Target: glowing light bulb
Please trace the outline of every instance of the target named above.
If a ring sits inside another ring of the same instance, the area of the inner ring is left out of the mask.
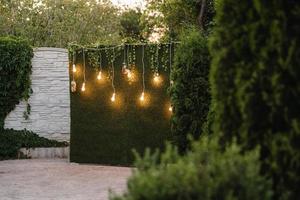
[[[115,94],[114,92],[111,98],[111,101],[114,102],[115,102]]]
[[[126,63],[123,63],[122,69],[122,73],[126,75],[128,71]]]
[[[97,76],[97,79],[100,80],[102,79],[102,72],[100,70]]]
[[[144,101],[145,97],[144,99],[144,93],[143,91],[140,97],[140,101]]]
[[[154,80],[157,84],[160,80],[159,75],[160,74],[156,72],[154,75]]]
[[[172,106],[170,106],[169,109],[170,112],[174,111],[173,110]]]
[[[74,63],[72,69],[74,73],[77,71],[76,66]]]
[[[132,74],[131,70],[127,70],[127,75],[128,79],[131,79],[132,78]]]
[[[85,81],[82,85],[81,91],[85,92],[84,91],[86,90],[85,85]]]

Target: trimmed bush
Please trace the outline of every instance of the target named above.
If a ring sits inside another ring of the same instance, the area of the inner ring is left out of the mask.
[[[261,147],[262,172],[273,178],[275,195],[276,199],[300,199],[300,186],[300,103],[299,99],[300,95],[300,24],[300,2],[295,0],[287,1],[282,0],[262,1],[243,1],[223,0],[218,2],[216,21],[217,26],[214,31],[211,44],[212,65],[211,78],[212,95],[215,102],[215,116],[214,129],[217,134],[221,134],[223,141],[228,142],[237,136],[238,142],[242,144],[244,149],[254,149],[258,143]]]
[[[30,85],[31,85],[30,77],[31,71],[31,60],[33,56],[33,51],[27,41],[21,39],[5,37],[3,38],[0,37],[0,129],[3,129],[4,125],[4,120],[8,113],[14,109],[16,104],[18,104],[21,99],[27,100],[31,91]]]
[[[174,66],[172,70],[171,78],[174,82],[170,89],[171,100],[173,107],[172,128],[172,132],[174,136],[175,144],[177,145],[180,152],[184,152],[188,147],[188,142],[187,135],[189,134],[196,138],[198,138],[201,133],[201,129],[208,113],[210,101],[210,95],[208,79],[210,60],[207,44],[207,40],[197,29],[192,29],[184,35],[181,42],[176,51]]]
[[[239,199],[246,200],[256,200],[254,199],[266,200],[272,198],[271,182],[259,174],[260,167],[258,150],[252,151],[241,155],[239,146],[234,143],[228,146],[224,152],[220,148],[217,139],[210,140],[205,136],[201,141],[194,144],[193,151],[189,152],[184,156],[179,156],[176,148],[168,147],[165,153],[160,156],[156,153],[152,155],[148,152],[143,159],[138,158],[136,163],[138,168],[128,182],[128,191],[122,196],[110,198],[116,200],[194,200],[198,199],[205,200],[235,200]]]
[[[10,129],[6,129],[4,130],[0,130],[0,160],[8,159],[12,159],[17,157],[17,153],[19,149],[23,147],[27,148],[36,147],[61,147],[68,146],[68,142],[60,142],[53,140],[45,139],[47,138],[40,137],[36,134],[32,132],[25,130],[18,131]]]

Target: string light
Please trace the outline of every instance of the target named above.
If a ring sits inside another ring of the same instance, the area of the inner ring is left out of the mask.
[[[71,92],[74,92],[72,93],[76,92],[76,81],[75,83],[74,78],[71,83]]]
[[[100,80],[102,79],[102,71],[99,71],[98,76],[97,74],[97,79]]]
[[[85,86],[85,82],[83,82],[81,90],[83,93],[86,89]]]
[[[77,69],[76,70],[75,59],[75,54],[76,54],[74,50],[73,55],[73,62],[72,69],[73,73],[76,73]]]
[[[133,75],[131,70],[129,69],[125,70],[127,71],[127,77],[130,81],[132,79]]]
[[[115,52],[113,47],[113,52],[112,67],[112,76],[111,81],[113,90],[113,94],[111,98],[111,101],[114,102],[115,102],[116,98],[116,94],[114,82],[114,75],[115,77],[114,70],[114,66]]]
[[[73,53],[73,70],[71,71],[73,71],[72,75],[71,88],[71,92],[74,92],[72,93],[76,92],[77,87],[76,89],[76,83],[74,73],[76,72],[75,59],[75,50]]]
[[[140,100],[143,102],[145,98],[144,95],[145,97],[145,71],[144,56],[144,44],[142,47],[142,60],[143,74],[143,88],[142,93],[140,97]]]
[[[134,72],[129,66],[130,59],[128,57],[129,53],[128,51],[132,46],[125,44],[123,46],[124,54],[124,58],[122,68],[122,73],[126,75],[126,76],[131,82],[135,75]],[[142,71],[143,69],[142,78],[142,90],[141,94],[139,98],[143,105],[148,102],[148,94],[145,90],[145,61],[144,63],[145,55],[145,43],[136,45],[142,45]],[[111,81],[113,92],[110,100],[115,103],[117,96],[116,91],[114,83],[115,75],[114,63],[116,55],[115,52],[115,48],[121,48],[121,46],[114,47],[110,47],[107,49],[112,49],[113,53],[112,65],[111,66],[112,72]],[[156,84],[155,85],[159,84],[163,80],[158,70],[159,64],[159,53],[160,45],[157,45],[156,50],[156,54],[157,68],[153,76],[153,80]],[[86,91],[86,65],[85,48],[82,48],[83,64],[83,80],[81,88],[82,92]],[[74,73],[78,71],[76,68],[75,59],[75,51],[73,57],[72,70],[73,74],[73,78],[71,82],[71,91],[74,92],[76,91],[76,83],[74,79]],[[172,41],[169,45],[169,53],[170,81],[170,85],[172,85],[171,75],[172,69]],[[97,74],[97,79],[99,80],[103,79],[102,67],[102,63],[101,52],[100,53],[100,68]],[[171,104],[168,108],[169,112],[173,112],[174,108]],[[97,50],[101,51],[103,49],[99,48]],[[86,49],[91,49],[90,47]]]
[[[76,66],[77,65],[73,64],[72,70],[75,74],[77,71]]]
[[[114,92],[111,98],[111,101],[114,102],[115,102],[115,96],[116,96],[115,92]]]
[[[99,57],[99,71],[97,76],[97,80],[101,80],[102,78],[102,55],[100,50]]]
[[[144,101],[145,97],[144,99],[144,93],[143,91],[140,97],[140,100],[143,101]]]
[[[81,90],[83,92],[86,90],[85,85],[86,79],[85,74],[86,70],[85,55],[85,51],[86,50],[82,49],[83,53],[82,51],[83,58],[83,62],[84,72],[83,73],[84,79]]]
[[[154,79],[153,77],[154,82],[158,83],[159,81],[160,83],[160,77],[158,72],[155,72],[154,75]]]
[[[126,45],[124,45],[124,58],[123,62],[122,71],[123,74],[127,74],[128,70],[127,72],[126,58]]]
[[[172,43],[170,43],[169,48],[169,67],[170,73],[169,77],[170,81],[170,86],[174,85],[173,84],[173,81],[171,79],[172,65]],[[172,112],[173,112],[173,109],[172,105],[169,107],[169,111]]]

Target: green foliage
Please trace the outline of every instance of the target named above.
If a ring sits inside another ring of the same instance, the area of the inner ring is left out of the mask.
[[[187,27],[194,26],[199,26],[199,17],[201,9],[202,1],[180,0],[147,0],[147,8],[143,15],[142,20],[145,24],[145,32],[149,34],[149,33],[156,32],[156,29],[164,29],[166,33],[166,38],[177,39],[179,38],[181,32],[185,30]],[[204,30],[208,30],[212,22],[213,18],[215,14],[214,4],[214,0],[206,0],[206,4],[203,17],[203,25]]]
[[[68,43],[75,42],[79,44],[89,44],[114,42],[120,40],[119,34],[120,26],[119,10],[109,1],[100,1],[100,3],[96,0],[78,0],[74,1],[70,0],[63,0],[59,1],[55,0],[42,0],[36,1],[30,0],[14,1],[0,0],[0,36],[14,35],[28,39],[32,46],[63,47],[67,47]]]
[[[209,109],[210,99],[209,83],[208,78],[210,59],[207,44],[207,39],[196,30],[193,29],[187,33],[176,50],[175,61],[172,71],[171,78],[173,82],[172,86],[170,88],[171,101],[173,106],[172,129],[175,138],[175,142],[179,148],[180,152],[182,152],[186,150],[188,146],[187,134],[191,134],[194,138],[198,138],[201,133],[202,126],[205,121]]]
[[[211,48],[213,60],[211,75],[212,93],[215,104],[215,132],[222,134],[222,141],[231,141],[232,137],[237,137],[238,142],[242,144],[244,149],[253,149],[258,143],[261,147],[262,172],[273,178],[275,195],[276,199],[299,199],[300,171],[300,83],[299,79],[300,75],[300,42],[299,38],[300,32],[299,22],[300,18],[300,2],[295,0],[287,1],[282,0],[262,1],[247,1],[239,2],[231,0],[223,0],[218,2],[216,22],[217,26],[212,37]]]
[[[142,32],[144,28],[141,23],[141,19],[142,13],[139,9],[128,9],[123,12],[120,18],[121,29],[120,33],[123,39],[124,38],[125,40],[134,41],[138,41],[143,40],[143,37]]]
[[[228,146],[223,153],[219,146],[218,140],[214,139],[211,140],[204,136],[200,142],[195,142],[193,146],[193,150],[184,156],[179,156],[176,148],[169,147],[160,157],[158,153],[150,154],[149,150],[143,158],[137,157],[137,165],[138,169],[134,171],[133,175],[128,181],[128,191],[122,196],[111,197],[112,200],[183,200],[195,200],[199,199],[204,200],[252,200],[256,199],[265,200],[272,198],[271,182],[259,175],[260,166],[259,159],[259,151],[256,150],[242,154],[239,146],[235,143]]]
[[[30,82],[31,66],[31,60],[33,56],[33,51],[27,41],[16,38],[10,38],[6,37],[2,38],[0,36],[0,131],[4,126],[4,120],[8,113],[14,109],[16,104],[18,104],[21,99],[27,100],[31,92]]]
[[[25,130],[18,131],[10,129],[6,129],[4,130],[0,130],[0,160],[8,159],[12,159],[17,157],[17,153],[20,148],[25,147],[23,148],[46,147],[61,147],[68,146],[68,143],[64,142],[59,142],[54,140],[50,140],[42,137],[40,137],[32,132]]]

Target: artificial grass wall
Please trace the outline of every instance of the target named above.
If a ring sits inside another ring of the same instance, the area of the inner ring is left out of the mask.
[[[86,92],[80,90],[83,80],[82,53],[77,54],[76,62],[77,70],[74,78],[77,84],[77,91],[71,94],[71,132],[70,159],[72,162],[85,163],[95,163],[113,165],[131,165],[133,161],[133,156],[132,149],[136,149],[138,152],[143,153],[147,147],[152,149],[157,148],[162,148],[167,140],[170,139],[170,124],[171,112],[169,111],[170,101],[167,92],[169,85],[169,69],[165,70],[160,67],[159,72],[163,82],[158,86],[153,84],[153,71],[150,67],[150,60],[145,57],[145,75],[146,95],[145,104],[141,105],[139,98],[142,92],[142,60],[141,47],[136,47],[136,62],[135,71],[136,81],[130,83],[121,71],[123,60],[122,54],[117,57],[114,63],[115,72],[116,102],[111,102],[112,91],[111,81],[108,77],[109,65],[104,53],[102,53],[103,63],[103,71],[105,78],[102,82],[96,79],[97,73],[87,62],[86,67]],[[72,71],[70,65],[70,77],[72,77]]]

